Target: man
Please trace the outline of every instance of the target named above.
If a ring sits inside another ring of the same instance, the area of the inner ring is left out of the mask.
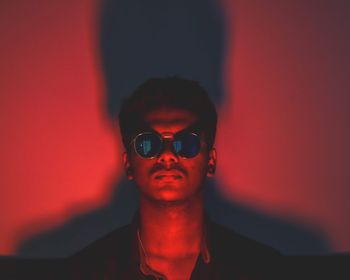
[[[217,161],[217,153],[214,147],[217,119],[215,107],[204,90],[197,82],[176,77],[150,79],[137,88],[133,94],[124,100],[119,113],[119,124],[125,151],[122,156],[127,179],[134,181],[140,193],[139,211],[135,216],[132,224],[117,230],[92,244],[72,257],[70,264],[74,279],[166,279],[171,280],[216,279],[255,279],[256,274],[268,272],[268,263],[261,265],[252,260],[248,261],[247,257],[260,257],[260,262],[268,257],[280,255],[274,249],[241,236],[221,226],[211,222],[204,209],[203,200],[203,187],[205,179],[214,175]]]

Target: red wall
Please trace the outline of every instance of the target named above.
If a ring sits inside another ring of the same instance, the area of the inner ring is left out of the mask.
[[[349,22],[350,10],[346,1],[328,1],[326,5],[316,1],[239,0],[226,2],[229,33],[225,67],[226,98],[220,111],[220,122],[217,144],[219,156],[217,177],[230,199],[265,213],[280,217],[316,228],[325,233],[334,252],[350,251],[349,154],[350,63],[348,51],[350,47]],[[111,190],[107,187],[115,174],[121,176],[120,143],[113,135],[104,115],[103,106],[103,81],[100,66],[96,24],[98,12],[97,0],[31,1],[3,1],[0,5],[0,125],[2,133],[0,140],[0,254],[13,254],[20,241],[39,232],[61,225],[76,215],[106,204]]]
[[[95,28],[97,12],[95,1],[26,1],[3,2],[1,9],[1,67],[1,116],[0,120],[2,129],[1,146],[0,247],[0,253],[8,254],[14,251],[19,241],[35,233],[61,224],[74,215],[98,206],[108,197],[107,185],[115,171],[120,172],[119,150],[118,142],[115,142],[104,119],[102,107],[102,86]]]
[[[226,82],[228,92],[235,95],[224,105],[218,144],[218,148],[221,152],[219,172],[220,178],[228,186],[227,191],[231,197],[269,213],[277,214],[295,221],[310,225],[325,232],[333,251],[350,251],[350,204],[349,149],[350,131],[349,127],[350,110],[350,62],[349,58],[350,38],[349,3],[345,1],[276,1],[240,0],[232,1],[229,9],[231,32],[229,52],[226,64]],[[230,170],[225,168],[230,162],[234,167]]]

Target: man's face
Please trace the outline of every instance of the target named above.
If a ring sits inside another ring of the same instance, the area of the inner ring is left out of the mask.
[[[167,202],[180,202],[191,198],[201,190],[205,177],[210,176],[214,173],[216,161],[216,152],[214,148],[208,152],[207,145],[202,134],[200,134],[200,150],[198,154],[191,158],[184,158],[178,155],[174,154],[171,144],[167,140],[165,147],[159,155],[150,159],[142,157],[136,153],[133,146],[128,154],[124,153],[123,158],[125,167],[129,178],[135,181],[142,195],[152,200]],[[171,136],[193,125],[197,122],[197,117],[189,111],[185,110],[169,108],[163,108],[148,113],[145,117],[146,124],[154,131],[161,135]],[[212,170],[208,172],[208,165]]]

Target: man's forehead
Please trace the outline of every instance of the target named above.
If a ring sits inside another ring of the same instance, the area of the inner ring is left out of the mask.
[[[182,109],[177,109],[166,107],[153,110],[144,115],[143,119],[139,122],[133,133],[133,137],[140,133],[147,131],[153,131],[161,134],[166,132],[175,133],[186,131],[195,132],[199,134],[201,133],[203,129],[201,124],[197,115],[192,112],[188,110]]]
[[[179,109],[163,107],[156,110],[154,110],[146,114],[144,120],[146,124],[150,126],[159,125],[180,125],[188,126],[194,124],[198,119],[196,115],[190,111],[182,109]]]

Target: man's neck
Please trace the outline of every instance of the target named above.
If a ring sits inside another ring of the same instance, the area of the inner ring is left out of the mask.
[[[203,200],[202,193],[199,193],[187,201],[179,203],[159,203],[151,201],[146,198],[141,197],[140,204],[140,237],[147,255],[162,258],[175,259],[184,258],[191,256],[198,255],[200,248],[203,235],[204,214],[203,209]]]

